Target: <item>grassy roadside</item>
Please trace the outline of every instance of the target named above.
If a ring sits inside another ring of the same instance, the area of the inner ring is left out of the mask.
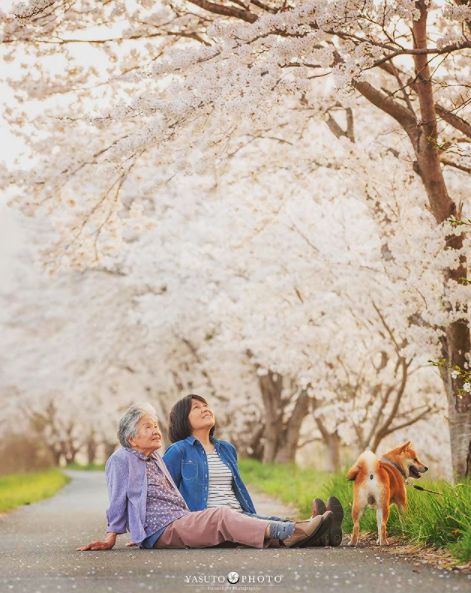
[[[294,505],[299,511],[300,517],[305,518],[310,516],[312,499],[320,495],[331,479],[331,474],[316,471],[310,468],[300,468],[294,464],[262,463],[252,459],[239,459],[239,466],[244,482],[250,484],[269,495],[287,503]]]
[[[11,510],[19,506],[33,503],[52,496],[71,480],[58,469],[51,469],[40,472],[36,472],[15,474],[11,474],[0,476],[0,512]]]
[[[445,482],[433,482],[420,479],[420,485],[440,493],[436,495],[408,488],[409,505],[407,513],[401,518],[394,505],[388,525],[388,534],[401,536],[412,543],[448,549],[459,562],[469,562],[471,558],[471,483],[467,482],[453,486]],[[344,528],[347,533],[351,533],[352,525],[351,516],[352,484],[348,482],[343,474],[331,475],[311,469],[300,469],[293,465],[277,464],[262,464],[256,460],[240,460],[241,473],[246,482],[287,503],[295,504],[302,516],[310,515],[310,504],[313,497],[320,497],[325,499],[334,494],[340,499],[346,512]],[[361,522],[362,531],[376,532],[376,518],[374,510],[366,510]]]

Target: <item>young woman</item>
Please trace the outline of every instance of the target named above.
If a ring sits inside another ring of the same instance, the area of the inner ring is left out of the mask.
[[[169,435],[173,444],[166,450],[163,459],[175,483],[190,509],[194,511],[218,507],[226,507],[242,513],[267,520],[287,521],[278,517],[263,517],[257,514],[252,500],[238,469],[236,450],[232,443],[214,438],[215,424],[215,416],[204,397],[195,394],[191,394],[177,401],[170,412]],[[343,509],[337,498],[330,497],[326,508],[321,500],[317,498],[313,506],[313,517],[330,509],[333,513],[333,520],[328,533],[310,545],[340,545],[342,538],[341,524],[343,519]]]
[[[328,512],[304,522],[290,523],[262,520],[244,515],[226,507],[220,507],[191,512],[180,494],[157,451],[161,446],[161,435],[154,409],[146,405],[132,405],[120,420],[118,435],[122,447],[115,451],[108,460],[105,468],[110,504],[107,511],[108,528],[105,539],[82,546],[80,550],[106,550],[114,547],[118,535],[130,531],[133,544],[145,548],[189,548],[210,547],[228,542],[259,548],[274,546],[293,547],[305,543],[328,527],[332,520],[332,513]]]

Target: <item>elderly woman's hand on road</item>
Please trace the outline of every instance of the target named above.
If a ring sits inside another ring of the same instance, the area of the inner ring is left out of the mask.
[[[106,538],[102,541],[96,541],[92,542],[87,545],[78,548],[76,549],[80,551],[95,550],[107,550],[112,549],[116,542],[117,534],[113,533],[109,533]]]

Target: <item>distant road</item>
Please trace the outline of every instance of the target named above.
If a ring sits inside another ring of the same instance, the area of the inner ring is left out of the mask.
[[[69,472],[73,481],[54,497],[0,517],[0,593],[137,593],[141,592],[194,593],[209,591],[264,591],[269,592],[308,591],[318,593],[342,592],[383,593],[422,593],[471,592],[471,577],[422,566],[418,567],[403,560],[378,553],[377,548],[334,548],[253,550],[248,548],[193,550],[145,550],[126,548],[127,536],[119,536],[117,548],[106,552],[76,552],[76,546],[103,536],[105,529],[106,489],[102,472]],[[226,581],[226,574],[237,571],[240,580],[233,586]],[[265,497],[261,502],[265,513],[270,502]]]

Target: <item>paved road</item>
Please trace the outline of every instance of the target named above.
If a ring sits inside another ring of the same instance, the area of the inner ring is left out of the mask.
[[[105,552],[76,552],[76,546],[102,536],[105,528],[104,513],[107,503],[103,474],[92,472],[71,472],[74,481],[53,498],[0,517],[0,593],[138,593],[142,592],[193,593],[212,591],[254,591],[261,592],[312,591],[319,593],[341,592],[390,593],[438,593],[471,591],[471,581],[469,577],[420,566],[389,556],[382,557],[376,549],[335,548],[253,550],[248,548],[199,550],[145,550],[125,548],[127,536],[120,536],[116,549]],[[239,573],[239,582],[232,587],[225,576],[232,571]]]

